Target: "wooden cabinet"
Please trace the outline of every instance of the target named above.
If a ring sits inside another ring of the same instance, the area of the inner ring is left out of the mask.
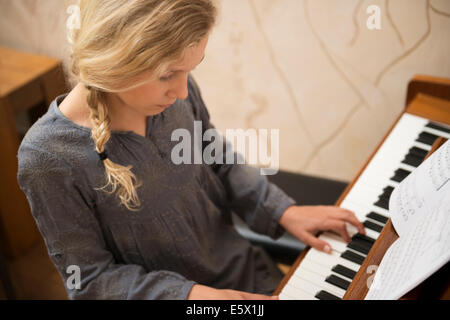
[[[0,46],[0,248],[8,258],[15,258],[32,246],[40,237],[25,196],[19,187],[17,181],[17,171],[18,167],[17,152],[24,132],[19,132],[16,123],[16,116],[21,113],[29,116],[31,124],[46,112],[51,101],[60,94],[67,92],[67,87],[61,62],[57,59],[21,52]]]

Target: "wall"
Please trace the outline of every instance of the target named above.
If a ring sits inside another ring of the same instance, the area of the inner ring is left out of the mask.
[[[450,1],[446,0],[308,0],[222,0],[220,20],[210,39],[205,60],[193,73],[200,85],[213,122],[222,133],[228,128],[255,128],[280,129],[280,167],[285,170],[311,174],[343,180],[351,180],[361,167],[404,107],[407,83],[416,74],[450,77]],[[65,39],[66,8],[74,1],[48,0],[0,0],[0,44],[23,50],[57,57],[67,61],[67,43]],[[369,30],[365,24],[370,15],[365,11],[372,4],[381,8],[381,30]]]

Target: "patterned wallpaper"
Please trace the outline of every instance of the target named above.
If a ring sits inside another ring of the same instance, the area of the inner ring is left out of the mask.
[[[211,36],[204,61],[193,73],[199,84],[213,122],[220,131],[233,128],[280,129],[279,152],[280,169],[349,181],[355,176],[404,107],[407,83],[416,74],[450,77],[450,0],[220,0],[220,22]],[[65,38],[67,14],[66,8],[75,1],[47,0],[0,0],[0,44],[27,51],[49,55],[66,60],[67,43]],[[368,28],[378,24],[379,29]]]

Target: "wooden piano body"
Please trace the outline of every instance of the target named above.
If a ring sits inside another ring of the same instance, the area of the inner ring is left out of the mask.
[[[431,77],[429,76],[417,75],[411,81],[408,86],[406,101],[406,108],[396,121],[367,161],[354,180],[352,181],[336,203],[339,206],[353,187],[358,179],[364,171],[372,158],[376,155],[380,147],[397,124],[404,113],[415,115],[440,123],[450,125],[450,79]],[[355,300],[364,299],[368,291],[368,285],[369,277],[373,278],[374,272],[367,267],[374,265],[378,266],[387,250],[398,237],[389,219],[365,258],[362,264],[345,293],[343,299]],[[401,299],[450,299],[450,264],[448,263],[425,281],[407,294]],[[307,247],[299,256],[274,293],[274,295],[279,295],[307,254],[311,248]],[[445,139],[440,138],[435,141],[427,157],[445,142]]]

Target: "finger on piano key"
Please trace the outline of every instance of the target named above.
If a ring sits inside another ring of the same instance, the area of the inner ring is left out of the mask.
[[[332,249],[342,254],[343,253],[348,250],[354,251],[359,254],[365,257],[369,251],[365,250],[367,246],[363,246],[359,245],[358,241],[353,240],[348,243],[338,236],[330,232],[326,232],[319,236],[319,240],[320,239],[327,242],[331,245]]]
[[[318,238],[324,241],[325,241],[331,246],[332,250],[334,250],[340,253],[344,252],[346,250],[347,244],[343,239],[336,235],[331,233],[332,232],[323,232]]]
[[[358,229],[354,226],[352,224],[346,223],[346,226],[347,232],[351,238],[355,235],[359,233]]]
[[[365,228],[365,233],[366,233],[365,235],[371,238],[376,240],[379,237],[380,233],[368,228]],[[364,219],[366,220],[362,220],[365,221],[369,219]]]
[[[306,261],[311,260],[326,267],[330,267],[336,264],[340,264],[356,272],[360,269],[360,265],[342,258],[339,253],[333,251],[331,255],[311,248],[308,252],[304,259],[302,263]]]

